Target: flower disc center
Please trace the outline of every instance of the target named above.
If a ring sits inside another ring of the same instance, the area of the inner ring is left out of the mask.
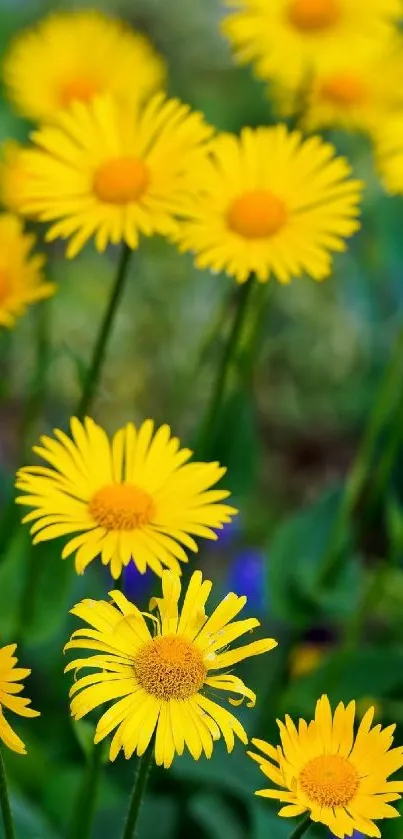
[[[303,32],[319,32],[332,27],[340,18],[340,9],[339,0],[291,0],[288,10],[288,16],[292,25]]]
[[[129,157],[120,157],[106,162],[97,169],[94,176],[93,187],[96,196],[103,202],[115,204],[124,204],[139,200],[149,184],[149,172],[145,163],[140,159]]]
[[[346,73],[336,75],[327,79],[322,83],[320,92],[323,98],[329,100],[335,104],[345,106],[353,106],[362,102],[365,98],[365,91],[364,86],[360,79],[352,75]]]
[[[242,237],[249,239],[259,239],[274,235],[283,227],[287,219],[287,210],[282,200],[265,190],[256,190],[244,194],[233,201],[227,213],[227,222],[230,229]]]
[[[299,783],[303,791],[310,800],[324,807],[339,807],[347,806],[356,793],[359,785],[359,777],[356,769],[349,760],[339,755],[321,755],[310,760],[304,767],[299,776]]]
[[[153,499],[141,489],[129,483],[113,484],[103,487],[95,493],[89,504],[89,512],[98,525],[109,530],[129,531],[149,523],[155,513]]]
[[[204,682],[207,672],[201,654],[195,645],[186,638],[176,635],[166,635],[157,637],[143,646],[136,656],[134,663],[135,674],[140,684],[146,692],[160,699],[167,700],[173,699],[182,700],[188,699],[200,690]]]
[[[6,271],[0,268],[0,303],[4,301],[8,297],[9,291],[9,279]]]
[[[59,99],[61,107],[67,107],[72,101],[79,100],[85,102],[89,102],[96,94],[100,92],[99,84],[92,78],[83,76],[83,77],[77,76],[79,77],[73,78],[61,86],[59,93]]]

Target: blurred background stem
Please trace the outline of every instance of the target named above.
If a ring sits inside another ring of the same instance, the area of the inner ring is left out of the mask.
[[[5,839],[16,839],[8,792],[7,781],[5,767],[1,747],[0,750],[0,801],[3,819]]]
[[[103,762],[103,743],[92,747],[87,757],[87,763],[82,785],[78,793],[77,804],[74,810],[68,835],[69,839],[90,839],[91,835],[93,822],[96,809],[97,797]]]

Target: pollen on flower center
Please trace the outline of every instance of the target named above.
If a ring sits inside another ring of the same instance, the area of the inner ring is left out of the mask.
[[[207,672],[201,654],[195,645],[185,637],[174,635],[166,635],[157,637],[143,646],[137,654],[134,663],[135,674],[140,684],[147,693],[160,699],[167,700],[171,699],[184,700],[188,699],[200,690],[204,682]]]
[[[88,102],[98,93],[100,92],[100,86],[95,80],[89,77],[81,76],[77,76],[79,77],[73,78],[61,86],[59,92],[59,99],[61,107],[66,107],[73,101],[78,100]]]
[[[96,196],[103,202],[115,204],[124,204],[139,200],[149,184],[149,172],[145,163],[140,159],[129,157],[119,157],[106,162],[97,169],[94,176],[93,187]]]
[[[349,760],[339,755],[321,755],[310,760],[305,766],[299,776],[299,784],[308,798],[323,807],[341,807],[349,804],[357,791],[359,784],[359,777],[356,769]]]
[[[149,523],[155,512],[153,500],[145,491],[129,483],[106,485],[95,493],[89,504],[89,511],[97,524],[110,530],[124,530],[129,531]]]
[[[319,32],[329,28],[338,21],[340,14],[340,9],[339,0],[291,0],[288,9],[288,17],[293,26],[300,30],[308,32]]]
[[[287,211],[284,202],[266,190],[256,190],[244,194],[236,199],[231,205],[227,213],[227,222],[230,229],[242,237],[249,239],[257,239],[271,236],[278,232],[287,220]]]
[[[323,82],[320,89],[320,92],[323,98],[331,101],[336,104],[349,106],[359,104],[365,99],[365,90],[362,81],[358,78],[352,75],[346,73],[330,77]]]

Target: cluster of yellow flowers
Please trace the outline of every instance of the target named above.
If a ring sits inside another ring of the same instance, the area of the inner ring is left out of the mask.
[[[226,272],[242,284],[253,274],[263,283],[273,276],[283,284],[304,273],[319,281],[331,273],[333,252],[341,251],[357,227],[362,184],[351,178],[350,164],[318,136],[307,137],[282,125],[243,129],[239,136],[216,133],[200,114],[162,92],[166,68],[147,40],[130,29],[93,11],[53,15],[15,41],[5,61],[4,78],[10,99],[21,115],[40,122],[27,147],[7,143],[0,172],[0,195],[7,212],[0,217],[0,322],[10,327],[27,304],[53,293],[54,286],[42,279],[43,257],[30,255],[33,243],[21,220],[49,223],[46,240],[67,239],[67,257],[74,257],[91,237],[99,251],[120,242],[137,249],[140,236],[163,235],[182,251],[193,251],[197,266]],[[246,745],[248,737],[238,718],[212,698],[222,692],[231,694],[230,703],[255,705],[256,695],[231,669],[241,660],[270,651],[278,644],[271,637],[232,648],[233,642],[260,626],[256,618],[236,620],[247,600],[230,592],[208,616],[205,609],[213,584],[195,570],[188,583],[181,606],[181,564],[189,562],[186,551],[198,552],[198,539],[212,539],[237,511],[226,502],[230,492],[215,487],[226,471],[217,463],[194,462],[166,424],[156,430],[151,420],[121,428],[112,439],[90,418],[71,418],[70,435],[58,428],[33,449],[45,465],[23,466],[17,474],[18,503],[32,508],[23,521],[30,522],[34,543],[66,536],[62,557],[74,556],[78,574],[98,557],[117,581],[132,559],[143,574],[148,567],[162,578],[162,596],[150,600],[150,613],[143,613],[119,590],[110,591],[110,601],[83,600],[71,611],[87,625],[75,631],[65,648],[92,653],[69,663],[66,670],[94,669],[94,674],[79,677],[71,689],[71,713],[77,720],[105,702],[113,702],[98,720],[95,744],[113,732],[109,757],[142,755],[155,737],[155,762],[166,767],[186,748],[195,759],[212,754],[214,742],[222,736],[230,753],[237,737]],[[400,90],[390,84],[401,58],[396,23],[401,11],[400,0],[365,0],[338,0],[230,0],[235,10],[223,23],[242,60],[254,60],[259,76],[275,81],[283,104],[303,88],[308,90],[304,127],[321,126],[350,118],[375,133],[375,116],[400,108]],[[394,726],[371,728],[373,708],[365,714],[354,738],[355,703],[339,704],[333,716],[327,696],[319,698],[312,722],[279,722],[281,748],[254,739],[255,752],[248,752],[276,787],[257,794],[282,801],[281,816],[309,813],[312,820],[327,824],[337,837],[351,836],[355,828],[369,836],[381,836],[373,820],[400,814],[390,804],[400,798],[403,782],[388,782],[388,776],[403,765],[403,747],[391,749]],[[22,753],[26,750],[3,716],[2,706],[25,716],[35,716],[27,700],[15,696],[29,671],[15,668],[14,645],[0,649],[0,736],[10,748]],[[398,159],[399,131],[389,129],[387,161]]]

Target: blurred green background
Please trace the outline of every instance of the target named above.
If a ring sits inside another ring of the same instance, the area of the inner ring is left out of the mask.
[[[238,668],[259,697],[255,711],[238,711],[250,734],[277,741],[275,717],[286,712],[311,718],[316,700],[325,690],[333,700],[357,698],[361,713],[375,701],[379,721],[403,723],[403,513],[402,509],[403,353],[395,349],[403,320],[403,203],[384,195],[373,168],[371,148],[362,138],[340,134],[327,135],[351,161],[355,174],[366,179],[363,228],[345,255],[336,257],[334,275],[321,286],[303,279],[285,288],[272,283],[257,292],[246,335],[242,367],[233,380],[209,454],[228,466],[227,482],[241,511],[236,524],[213,546],[204,544],[196,562],[216,583],[216,600],[230,589],[250,596],[248,608],[281,643],[273,654]],[[184,443],[192,445],[199,421],[208,403],[216,368],[229,328],[237,288],[229,278],[195,270],[191,258],[178,255],[173,247],[157,239],[145,241],[133,258],[124,303],[117,318],[93,415],[111,432],[129,420],[168,422]],[[6,754],[18,834],[21,839],[56,839],[66,835],[82,779],[92,725],[72,725],[68,714],[68,677],[63,677],[62,647],[73,626],[67,610],[84,595],[104,597],[110,584],[107,573],[91,566],[83,578],[76,578],[72,562],[61,563],[58,543],[31,549],[27,532],[20,529],[10,543],[0,523],[0,629],[2,644],[19,638],[22,663],[34,670],[25,690],[42,714],[38,722],[14,724],[28,745],[28,756]],[[109,291],[117,258],[113,248],[103,257],[89,247],[73,263],[63,259],[63,247],[48,248],[48,276],[60,285],[55,299],[31,309],[14,331],[0,333],[0,496],[6,518],[16,466],[29,461],[29,447],[39,434],[66,423],[78,396],[82,377]],[[218,0],[106,0],[93,5],[118,15],[148,34],[168,62],[169,91],[201,110],[218,129],[237,131],[243,125],[271,124],[275,118],[262,86],[247,68],[237,68],[219,31],[221,11]],[[294,824],[276,817],[273,806],[252,796],[265,781],[239,746],[231,757],[218,745],[211,761],[177,757],[170,771],[154,770],[138,835],[155,839],[266,839],[287,837]],[[119,836],[136,761],[105,766],[93,836],[100,839]],[[3,52],[13,34],[49,11],[74,7],[35,0],[0,0],[0,42]],[[375,442],[358,477],[351,469],[381,386],[388,397]],[[14,115],[3,96],[0,102],[0,139],[26,139],[30,127]],[[133,599],[145,606],[153,581],[131,574],[126,583]],[[337,566],[323,586],[317,586],[317,573],[336,535]],[[26,582],[33,561],[40,571],[35,597]],[[382,837],[401,836],[402,827],[394,820],[382,827]],[[354,496],[347,515],[339,518],[347,487]],[[396,737],[403,744],[402,727]]]

